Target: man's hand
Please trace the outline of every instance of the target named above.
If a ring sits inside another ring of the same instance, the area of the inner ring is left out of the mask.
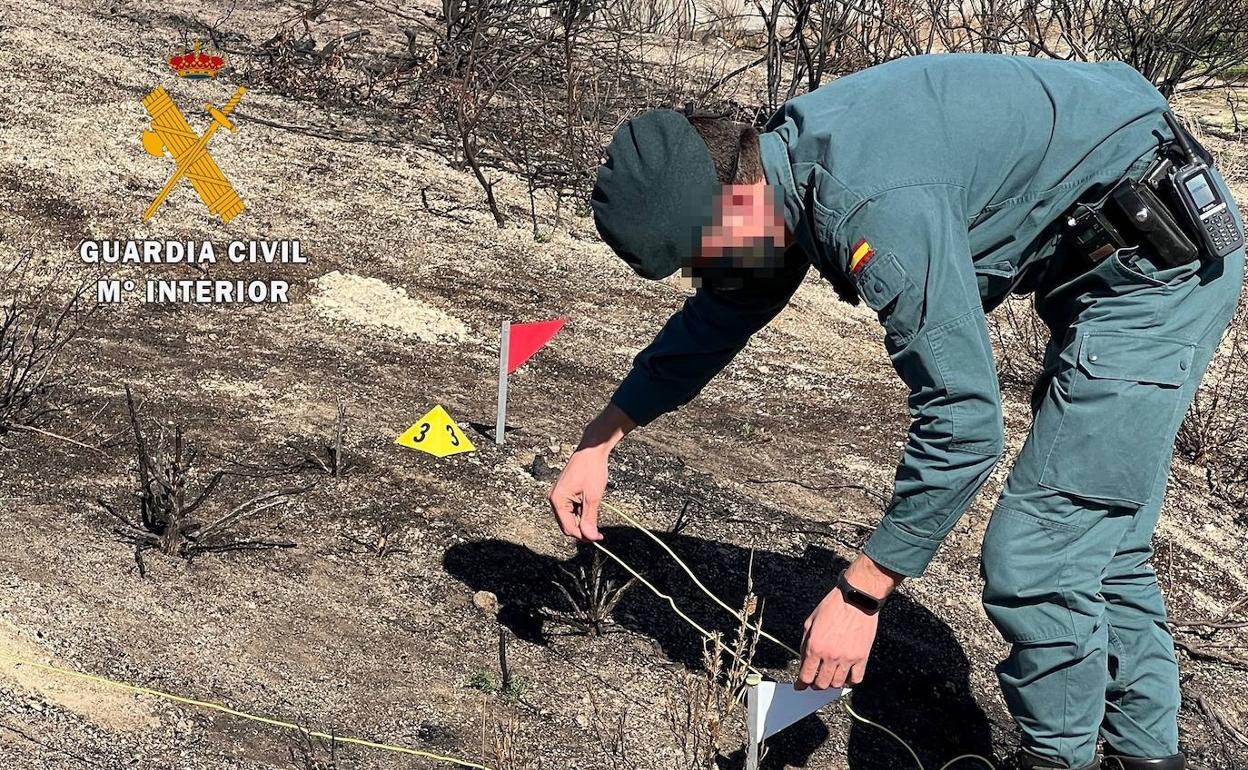
[[[604,495],[608,477],[609,450],[598,446],[581,447],[573,453],[548,497],[560,527],[565,535],[583,541],[598,541],[604,538],[596,527],[600,503]]]
[[[867,613],[845,601],[839,589],[832,589],[805,621],[801,665],[795,688],[800,690],[812,686],[817,690],[861,683],[878,627],[878,615]],[[851,565],[846,576],[851,585],[873,596],[884,598],[901,582],[901,576],[884,569],[864,555]]]
[[[598,417],[587,426],[580,444],[565,466],[557,482],[547,496],[564,535],[586,542],[603,540],[597,525],[600,504],[604,496],[608,478],[608,462],[611,450],[636,425],[622,410],[610,403]]]

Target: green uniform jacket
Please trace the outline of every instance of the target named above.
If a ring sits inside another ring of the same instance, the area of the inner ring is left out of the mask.
[[[1078,198],[1116,181],[1171,136],[1162,117],[1169,105],[1150,83],[1126,64],[1064,62],[1012,56],[959,54],[910,57],[861,71],[787,103],[761,136],[765,176],[782,192],[786,221],[799,247],[782,274],[735,291],[698,290],[639,357],[611,400],[640,425],[689,401],[787,303],[811,264],[836,284],[853,289],[881,318],[892,363],[910,390],[911,425],[892,500],[865,552],[879,563],[904,575],[919,576],[996,464],[1004,444],[1000,395],[985,314],[1011,293],[1033,289],[1054,251],[1060,217]],[[851,257],[864,240],[874,256],[852,272]]]

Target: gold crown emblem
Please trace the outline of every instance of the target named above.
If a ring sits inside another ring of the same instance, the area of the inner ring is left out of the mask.
[[[214,78],[226,63],[225,57],[217,53],[210,53],[201,51],[201,43],[197,40],[193,50],[172,56],[168,61],[170,66],[180,77],[194,80]]]

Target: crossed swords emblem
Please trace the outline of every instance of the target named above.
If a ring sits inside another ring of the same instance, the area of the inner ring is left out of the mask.
[[[210,103],[204,106],[214,122],[200,135],[195,131],[164,89],[158,86],[144,100],[144,105],[151,117],[151,130],[143,131],[142,142],[147,152],[156,157],[164,157],[166,152],[177,162],[176,170],[145,212],[144,219],[149,221],[171,192],[184,178],[188,179],[208,209],[227,223],[244,210],[245,206],[234,187],[224,175],[207,150],[210,140],[219,128],[225,128],[232,133],[237,132],[237,126],[228,118],[246,93],[245,87],[239,87],[230,100],[219,109]]]

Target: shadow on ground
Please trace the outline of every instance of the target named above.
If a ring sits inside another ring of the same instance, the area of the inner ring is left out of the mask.
[[[891,729],[911,745],[927,768],[938,767],[956,756],[972,752],[992,758],[991,725],[970,691],[968,660],[945,622],[900,593],[885,609],[865,681],[853,694],[855,711]],[[556,567],[574,568],[593,559],[591,550],[583,546],[575,557],[563,562],[507,541],[486,540],[455,545],[444,554],[444,565],[449,573],[475,591],[488,590],[499,596],[499,620],[523,640],[546,645],[551,627],[540,620],[547,610],[565,611],[567,602],[551,581],[562,575]],[[753,552],[754,592],[764,600],[764,628],[796,649],[799,645],[801,624],[846,562],[825,549],[810,546],[800,557],[765,551]],[[679,567],[643,534],[628,528],[607,528],[604,544],[671,596],[683,610],[704,627],[731,636],[736,621],[708,601]],[[674,615],[666,603],[639,585],[628,592],[613,614],[618,626],[653,639],[670,659],[698,669],[703,648],[700,636]],[[729,606],[741,606],[752,552],[737,546],[684,535],[662,535],[665,541]],[[877,729],[852,722],[848,745],[848,765],[855,770],[902,770],[915,764],[903,747]],[[825,724],[811,716],[769,741],[768,768],[805,767],[829,735]],[[778,679],[792,679],[782,671],[795,661],[789,652],[762,639],[754,664],[774,671]],[[743,759],[737,754],[725,767],[742,767]],[[624,573],[616,568],[611,574],[618,579]]]

